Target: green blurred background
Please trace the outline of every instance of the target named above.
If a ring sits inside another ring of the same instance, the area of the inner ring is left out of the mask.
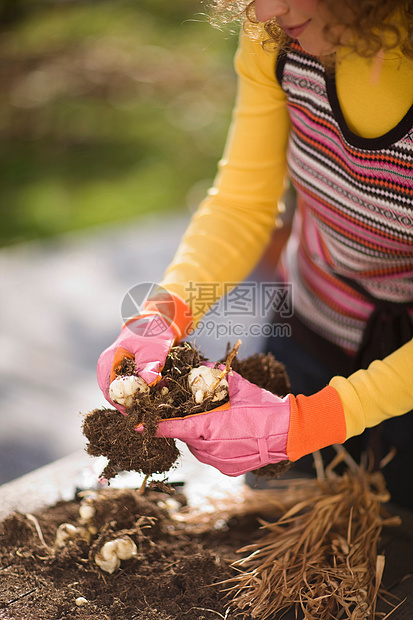
[[[112,222],[120,222],[152,212],[194,209],[215,175],[217,161],[222,153],[234,98],[235,82],[232,64],[238,37],[228,30],[213,29],[204,13],[206,8],[197,0],[0,0],[0,245],[4,246]]]

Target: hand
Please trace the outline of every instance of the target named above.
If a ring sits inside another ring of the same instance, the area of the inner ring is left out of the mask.
[[[137,373],[148,385],[156,384],[161,378],[161,372],[171,347],[180,340],[192,322],[189,308],[185,302],[176,295],[167,294],[174,299],[173,312],[171,317],[171,304],[162,304],[153,299],[146,304],[143,313],[126,323],[117,339],[100,355],[97,366],[97,376],[99,385],[106,399],[120,411],[124,414],[124,407],[114,402],[109,395],[110,384],[117,376],[116,371],[124,357],[134,360]]]
[[[158,426],[157,436],[175,438],[184,441],[197,459],[204,463],[212,465],[226,475],[237,476],[266,465],[288,459],[294,461],[303,456],[333,443],[342,443],[346,440],[344,414],[340,399],[335,389],[329,386],[310,397],[290,395],[280,398],[242,378],[238,373],[233,372],[227,377],[229,386],[229,403],[208,412],[161,421]],[[138,432],[144,427],[137,427]]]

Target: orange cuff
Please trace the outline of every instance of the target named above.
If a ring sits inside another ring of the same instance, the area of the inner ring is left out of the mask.
[[[118,347],[115,352],[112,364],[110,378],[110,383],[118,377],[116,370],[122,363],[124,356],[134,361],[134,355],[128,350],[121,347]]]
[[[327,446],[337,443],[342,444],[346,439],[346,425],[343,407],[338,392],[330,385],[310,397],[300,395],[296,397],[289,395],[290,407],[290,425],[287,442],[287,453],[289,460],[295,461],[304,456]]]

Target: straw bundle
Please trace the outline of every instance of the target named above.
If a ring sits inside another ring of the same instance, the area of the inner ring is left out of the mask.
[[[238,553],[249,553],[245,558],[236,561],[233,566],[240,574],[226,582],[227,594],[231,599],[230,608],[236,608],[261,620],[279,618],[291,608],[295,609],[296,616],[309,620],[317,618],[362,620],[379,617],[375,612],[384,568],[384,556],[378,555],[377,546],[383,525],[399,525],[399,517],[390,517],[384,513],[382,503],[389,500],[383,476],[378,472],[367,472],[362,467],[356,466],[339,476],[328,468],[324,479],[314,480],[313,494],[286,511],[275,523],[260,521],[268,533],[257,542],[241,549]]]

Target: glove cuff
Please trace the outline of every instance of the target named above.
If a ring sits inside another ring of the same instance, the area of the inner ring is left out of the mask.
[[[295,397],[289,394],[290,408],[290,424],[287,443],[287,452],[289,460],[295,461],[304,456],[335,443],[343,444],[346,439],[346,425],[343,406],[338,393],[333,387],[328,386],[310,397],[299,395]]]

